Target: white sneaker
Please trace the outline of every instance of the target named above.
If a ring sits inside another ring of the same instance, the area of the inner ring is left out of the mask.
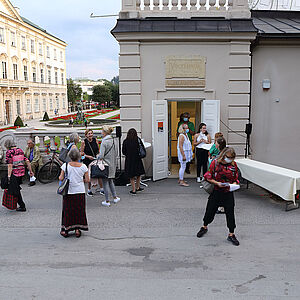
[[[103,205],[101,206],[110,207],[111,203],[110,205],[110,202],[103,201],[101,204]]]
[[[99,194],[104,196],[105,195],[104,190],[100,190],[99,193]]]
[[[118,203],[121,199],[118,197],[113,200],[115,202],[113,203]]]
[[[201,183],[201,178],[199,177],[197,177],[197,183]]]

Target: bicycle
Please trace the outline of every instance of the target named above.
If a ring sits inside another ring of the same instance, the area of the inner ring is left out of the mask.
[[[61,170],[62,163],[59,159],[57,154],[58,154],[57,150],[54,150],[50,149],[50,150],[53,154],[49,161],[43,165],[39,171],[37,176],[39,181],[44,184],[50,183],[54,181],[59,177]]]

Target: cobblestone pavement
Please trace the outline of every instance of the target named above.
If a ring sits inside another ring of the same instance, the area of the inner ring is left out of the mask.
[[[65,239],[59,235],[59,230],[61,211],[61,199],[56,194],[56,184],[44,185],[39,184],[30,188],[24,185],[22,190],[28,209],[27,213],[10,212],[0,207],[0,300],[20,299],[65,300],[84,299],[138,299],[173,299],[300,299],[300,259],[298,254],[300,246],[300,210],[284,212],[284,203],[270,199],[264,191],[251,185],[249,190],[243,189],[236,194],[237,235],[241,243],[240,247],[235,247],[226,241],[227,232],[224,215],[217,215],[206,236],[201,239],[196,238],[196,233],[200,227],[208,195],[193,181],[190,188],[179,187],[174,180],[167,180],[151,184],[144,193],[134,196],[128,194],[129,188],[119,186],[117,189],[122,198],[121,202],[109,208],[100,207],[101,196],[87,197],[87,212],[90,230],[79,239],[72,237]]]

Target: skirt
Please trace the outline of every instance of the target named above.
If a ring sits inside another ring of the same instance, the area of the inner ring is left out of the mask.
[[[85,194],[69,194],[63,197],[62,223],[62,227],[61,225],[62,230],[69,231],[79,229],[84,231],[88,231],[88,227],[86,215],[86,205]]]

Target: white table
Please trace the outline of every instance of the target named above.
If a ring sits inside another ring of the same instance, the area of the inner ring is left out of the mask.
[[[295,197],[297,193],[300,189],[300,172],[280,167],[257,161],[249,159],[236,159],[237,165],[241,172],[243,178],[254,183],[279,196],[286,201],[293,201],[296,206],[296,201]]]

